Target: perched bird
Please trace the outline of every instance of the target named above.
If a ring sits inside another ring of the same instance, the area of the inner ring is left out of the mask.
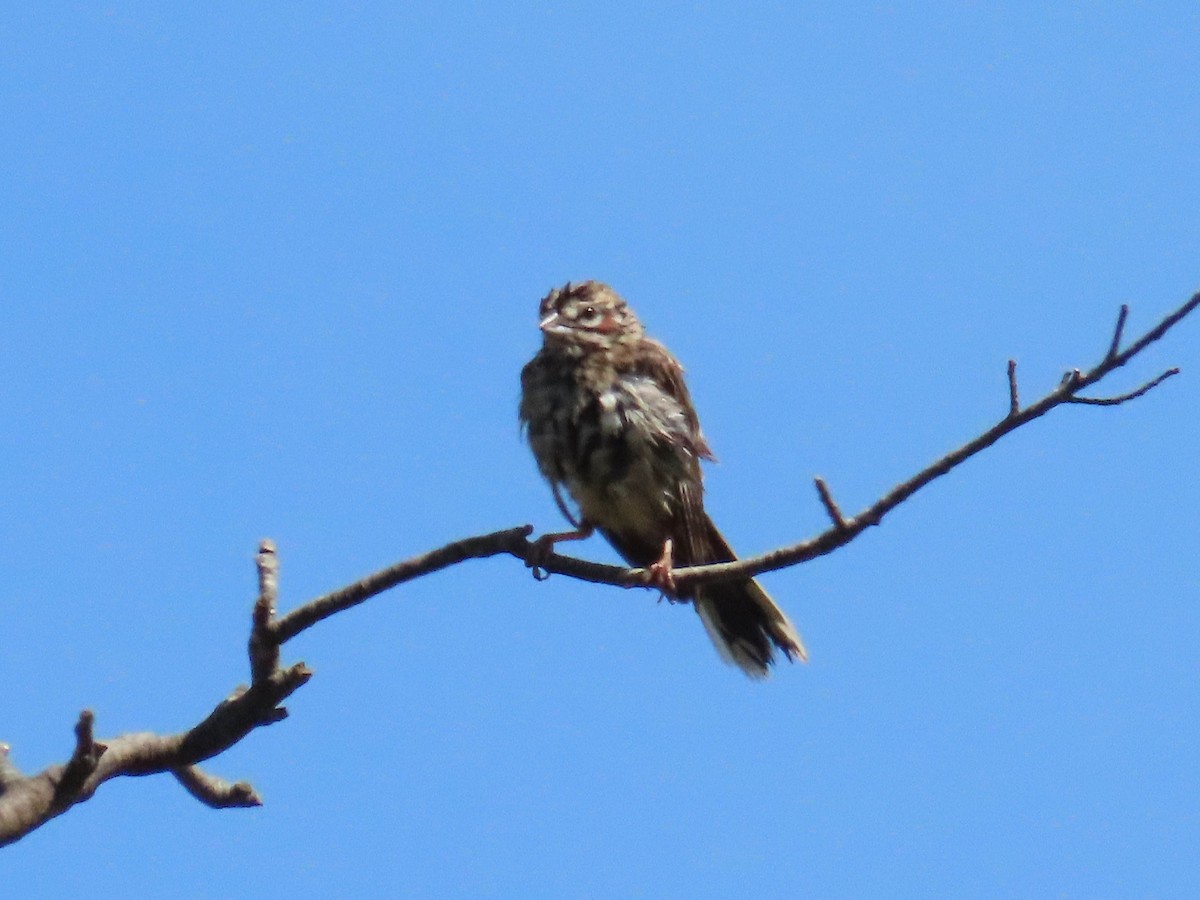
[[[583,538],[598,529],[629,564],[648,568],[650,582],[672,599],[692,602],[721,656],[753,678],[766,677],[777,648],[790,659],[808,657],[801,638],[784,613],[755,580],[713,582],[675,591],[671,567],[735,560],[735,555],[704,510],[700,460],[714,458],[703,436],[678,362],[662,344],[646,336],[637,316],[610,286],[588,280],[553,290],[540,303],[543,346],[523,370],[519,415],[540,470],[553,489],[557,505],[576,530],[543,536],[543,548],[548,552],[555,542]],[[575,518],[561,497],[564,486],[581,513]]]

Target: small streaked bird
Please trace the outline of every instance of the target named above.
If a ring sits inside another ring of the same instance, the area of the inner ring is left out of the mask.
[[[713,582],[675,592],[671,567],[735,560],[735,555],[704,510],[701,460],[714,458],[703,436],[678,362],[662,344],[646,336],[637,316],[610,286],[590,280],[554,289],[540,303],[540,322],[544,345],[523,370],[519,416],[540,470],[552,487],[557,505],[576,530],[543,536],[542,547],[548,552],[557,541],[585,538],[598,529],[629,564],[648,568],[650,582],[673,599],[692,602],[721,657],[757,679],[766,676],[778,650],[791,660],[808,658],[799,633],[756,580]],[[579,517],[572,515],[561,495],[564,486],[577,505]]]

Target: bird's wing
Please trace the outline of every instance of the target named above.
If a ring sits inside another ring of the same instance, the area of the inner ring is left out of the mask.
[[[686,438],[689,450],[699,458],[711,460],[715,458],[702,433],[697,414],[684,379],[684,368],[661,343],[649,338],[643,338],[645,348],[636,355],[636,370],[650,378],[670,397],[676,402],[686,421]]]
[[[715,459],[700,429],[699,420],[686,385],[682,366],[661,344],[646,337],[647,350],[638,354],[639,368],[677,407],[681,427],[671,429],[662,449],[673,453],[679,463],[678,479],[674,487],[677,497],[675,521],[672,530],[675,560],[680,566],[714,561],[708,518],[704,510],[702,477],[700,459]]]

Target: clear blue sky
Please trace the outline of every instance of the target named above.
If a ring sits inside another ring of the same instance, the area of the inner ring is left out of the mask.
[[[825,527],[810,477],[825,475],[843,506],[854,511],[1006,411],[1005,361],[1015,355],[1028,399],[1102,354],[1122,301],[1137,334],[1200,287],[1200,15],[1193,4],[599,4],[152,4],[115,2],[12,5],[0,14],[0,484],[0,737],[26,772],[66,758],[78,710],[94,708],[100,734],[189,727],[247,675],[245,647],[259,538],[279,542],[285,608],[445,540],[519,523],[562,524],[515,425],[519,368],[537,347],[536,300],[566,279],[610,280],[682,360],[718,463],[708,471],[709,508],[737,548],[756,553]],[[108,783],[94,799],[0,854],[0,882],[8,896],[327,896],[393,891],[412,896],[1182,896],[1200,893],[1200,577],[1197,572],[1200,320],[1188,322],[1110,383],[1115,394],[1174,364],[1185,374],[1122,409],[1066,408],[1012,436],[918,496],[842,553],[764,579],[806,635],[813,661],[755,685],[719,662],[692,610],[557,577],[539,585],[513,560],[473,563],[412,584],[324,624],[284,649],[316,670],[283,723],[255,734],[208,769],[255,783],[267,802],[259,811],[210,812],[165,777]],[[579,552],[612,561],[598,539]]]

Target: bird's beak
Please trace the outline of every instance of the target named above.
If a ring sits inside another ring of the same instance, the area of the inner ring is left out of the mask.
[[[550,333],[556,331],[560,323],[560,318],[557,311],[553,311],[540,321],[539,326],[540,330],[544,333]]]

